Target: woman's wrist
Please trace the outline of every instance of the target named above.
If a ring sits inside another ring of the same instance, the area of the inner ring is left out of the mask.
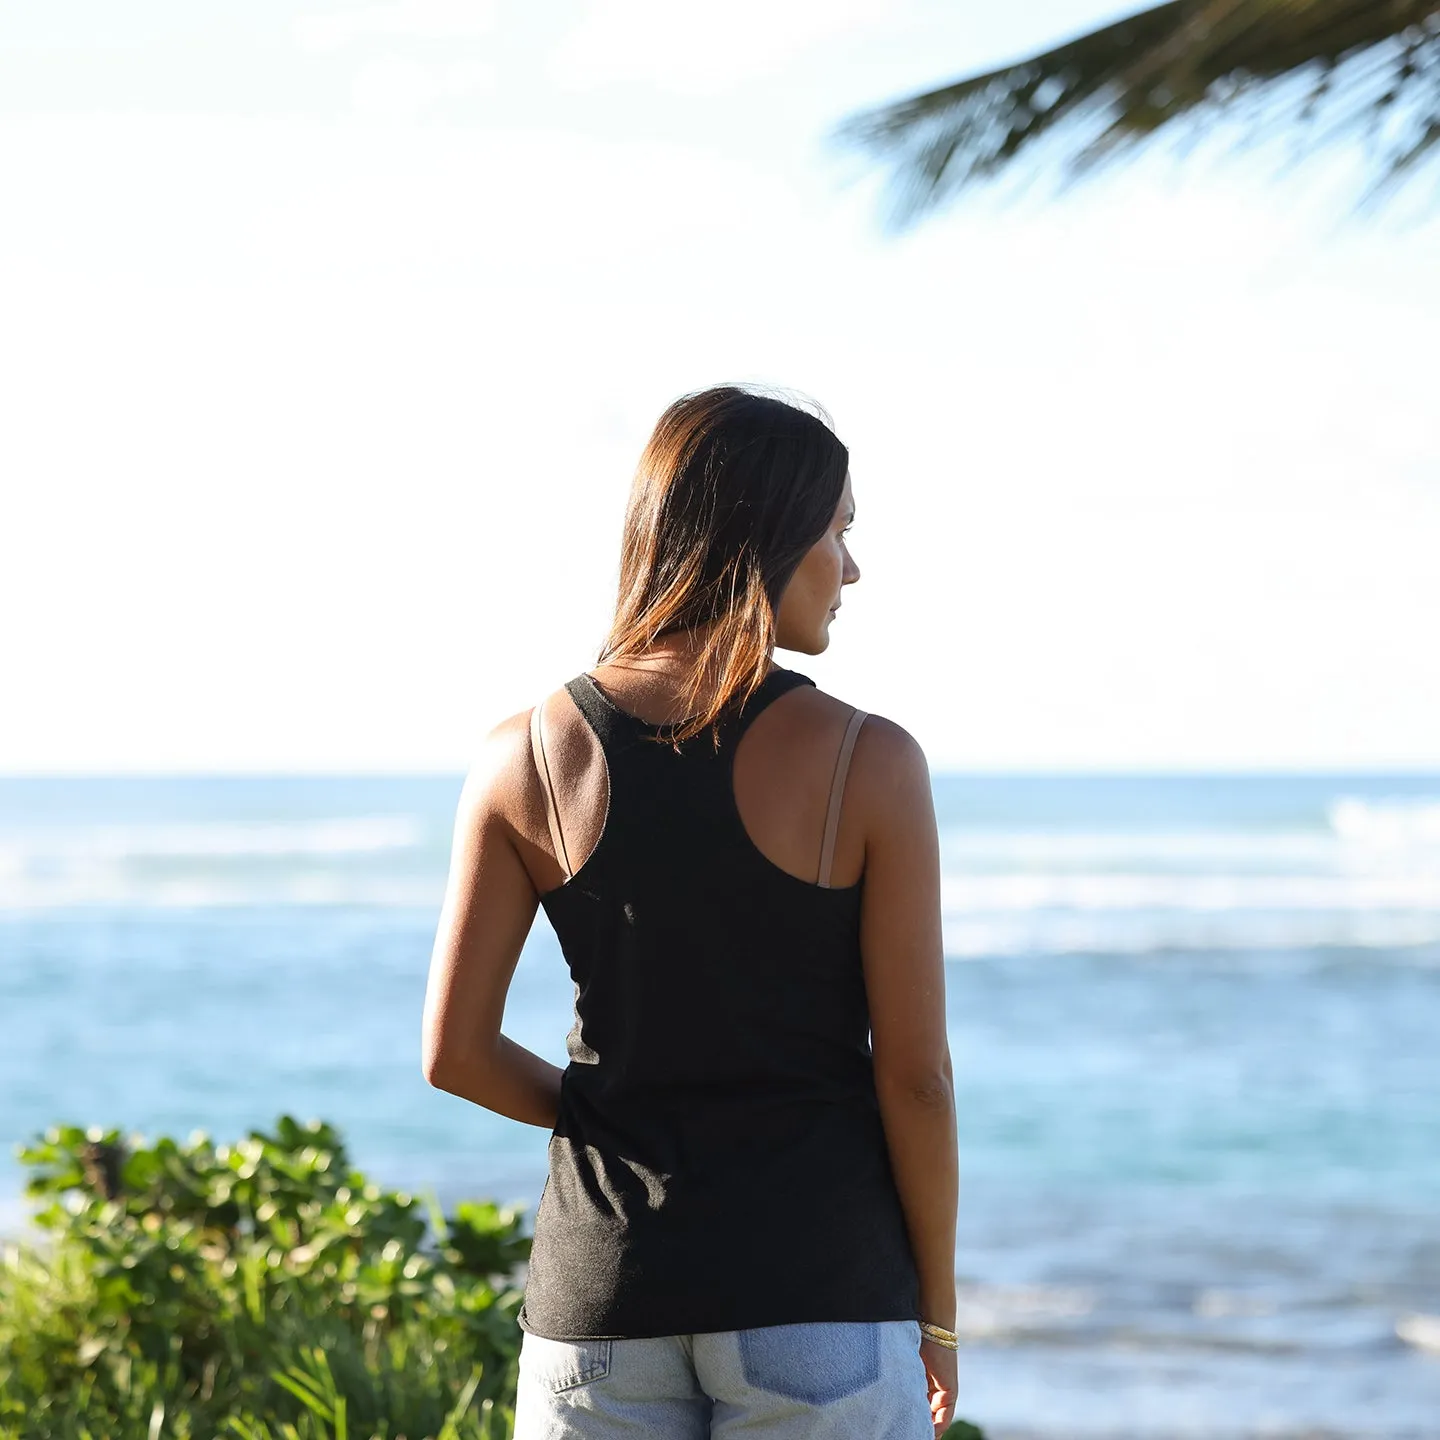
[[[945,1349],[954,1351],[958,1349],[958,1336],[953,1328],[941,1326],[923,1320],[919,1323],[922,1339],[936,1344]]]

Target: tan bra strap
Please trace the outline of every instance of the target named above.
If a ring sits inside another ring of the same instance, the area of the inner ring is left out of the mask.
[[[559,821],[552,782],[545,750],[542,726],[543,701],[531,709],[530,732],[532,756],[537,772],[542,780],[545,793],[547,818],[555,857],[562,867],[567,881],[573,876]]]
[[[856,708],[851,716],[837,757],[827,809],[817,883],[821,888],[829,888],[835,844],[838,833],[842,796],[852,753],[860,728],[868,714]]]

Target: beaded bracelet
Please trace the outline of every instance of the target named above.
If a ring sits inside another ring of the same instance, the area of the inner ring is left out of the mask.
[[[953,1331],[922,1321],[919,1327],[924,1338],[946,1349],[954,1351],[958,1350],[958,1335]]]

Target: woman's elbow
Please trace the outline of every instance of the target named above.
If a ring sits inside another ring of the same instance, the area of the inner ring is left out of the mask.
[[[446,1082],[448,1071],[445,1054],[438,1048],[427,1044],[422,1046],[421,1067],[423,1078],[431,1087],[443,1090],[448,1088]]]
[[[922,1109],[946,1110],[954,1108],[954,1091],[952,1070],[947,1057],[945,1061],[922,1068],[911,1066],[892,1072],[876,1070],[876,1089],[885,1100],[896,1102]]]
[[[422,1040],[421,1066],[423,1077],[430,1086],[449,1093],[456,1093],[462,1075],[474,1076],[477,1068],[477,1057],[460,1053],[454,1042],[447,1043],[441,1033],[427,1031]]]

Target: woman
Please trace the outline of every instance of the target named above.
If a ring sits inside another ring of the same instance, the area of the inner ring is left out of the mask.
[[[845,541],[854,511],[846,447],[816,415],[772,397],[726,386],[683,397],[663,414],[642,457],[625,518],[617,612],[596,667],[492,731],[461,798],[452,868],[425,1001],[424,1066],[429,1082],[503,1115],[553,1130],[523,1308],[516,1439],[733,1436],[929,1440],[949,1423],[955,1387],[953,1262],[957,1180],[953,1090],[945,1027],[936,827],[924,754],[903,728],[823,694],[805,675],[773,665],[773,648],[814,655],[826,650],[844,587],[860,578]],[[555,928],[575,984],[575,1017],[563,1072],[500,1033],[506,990],[538,904]]]

